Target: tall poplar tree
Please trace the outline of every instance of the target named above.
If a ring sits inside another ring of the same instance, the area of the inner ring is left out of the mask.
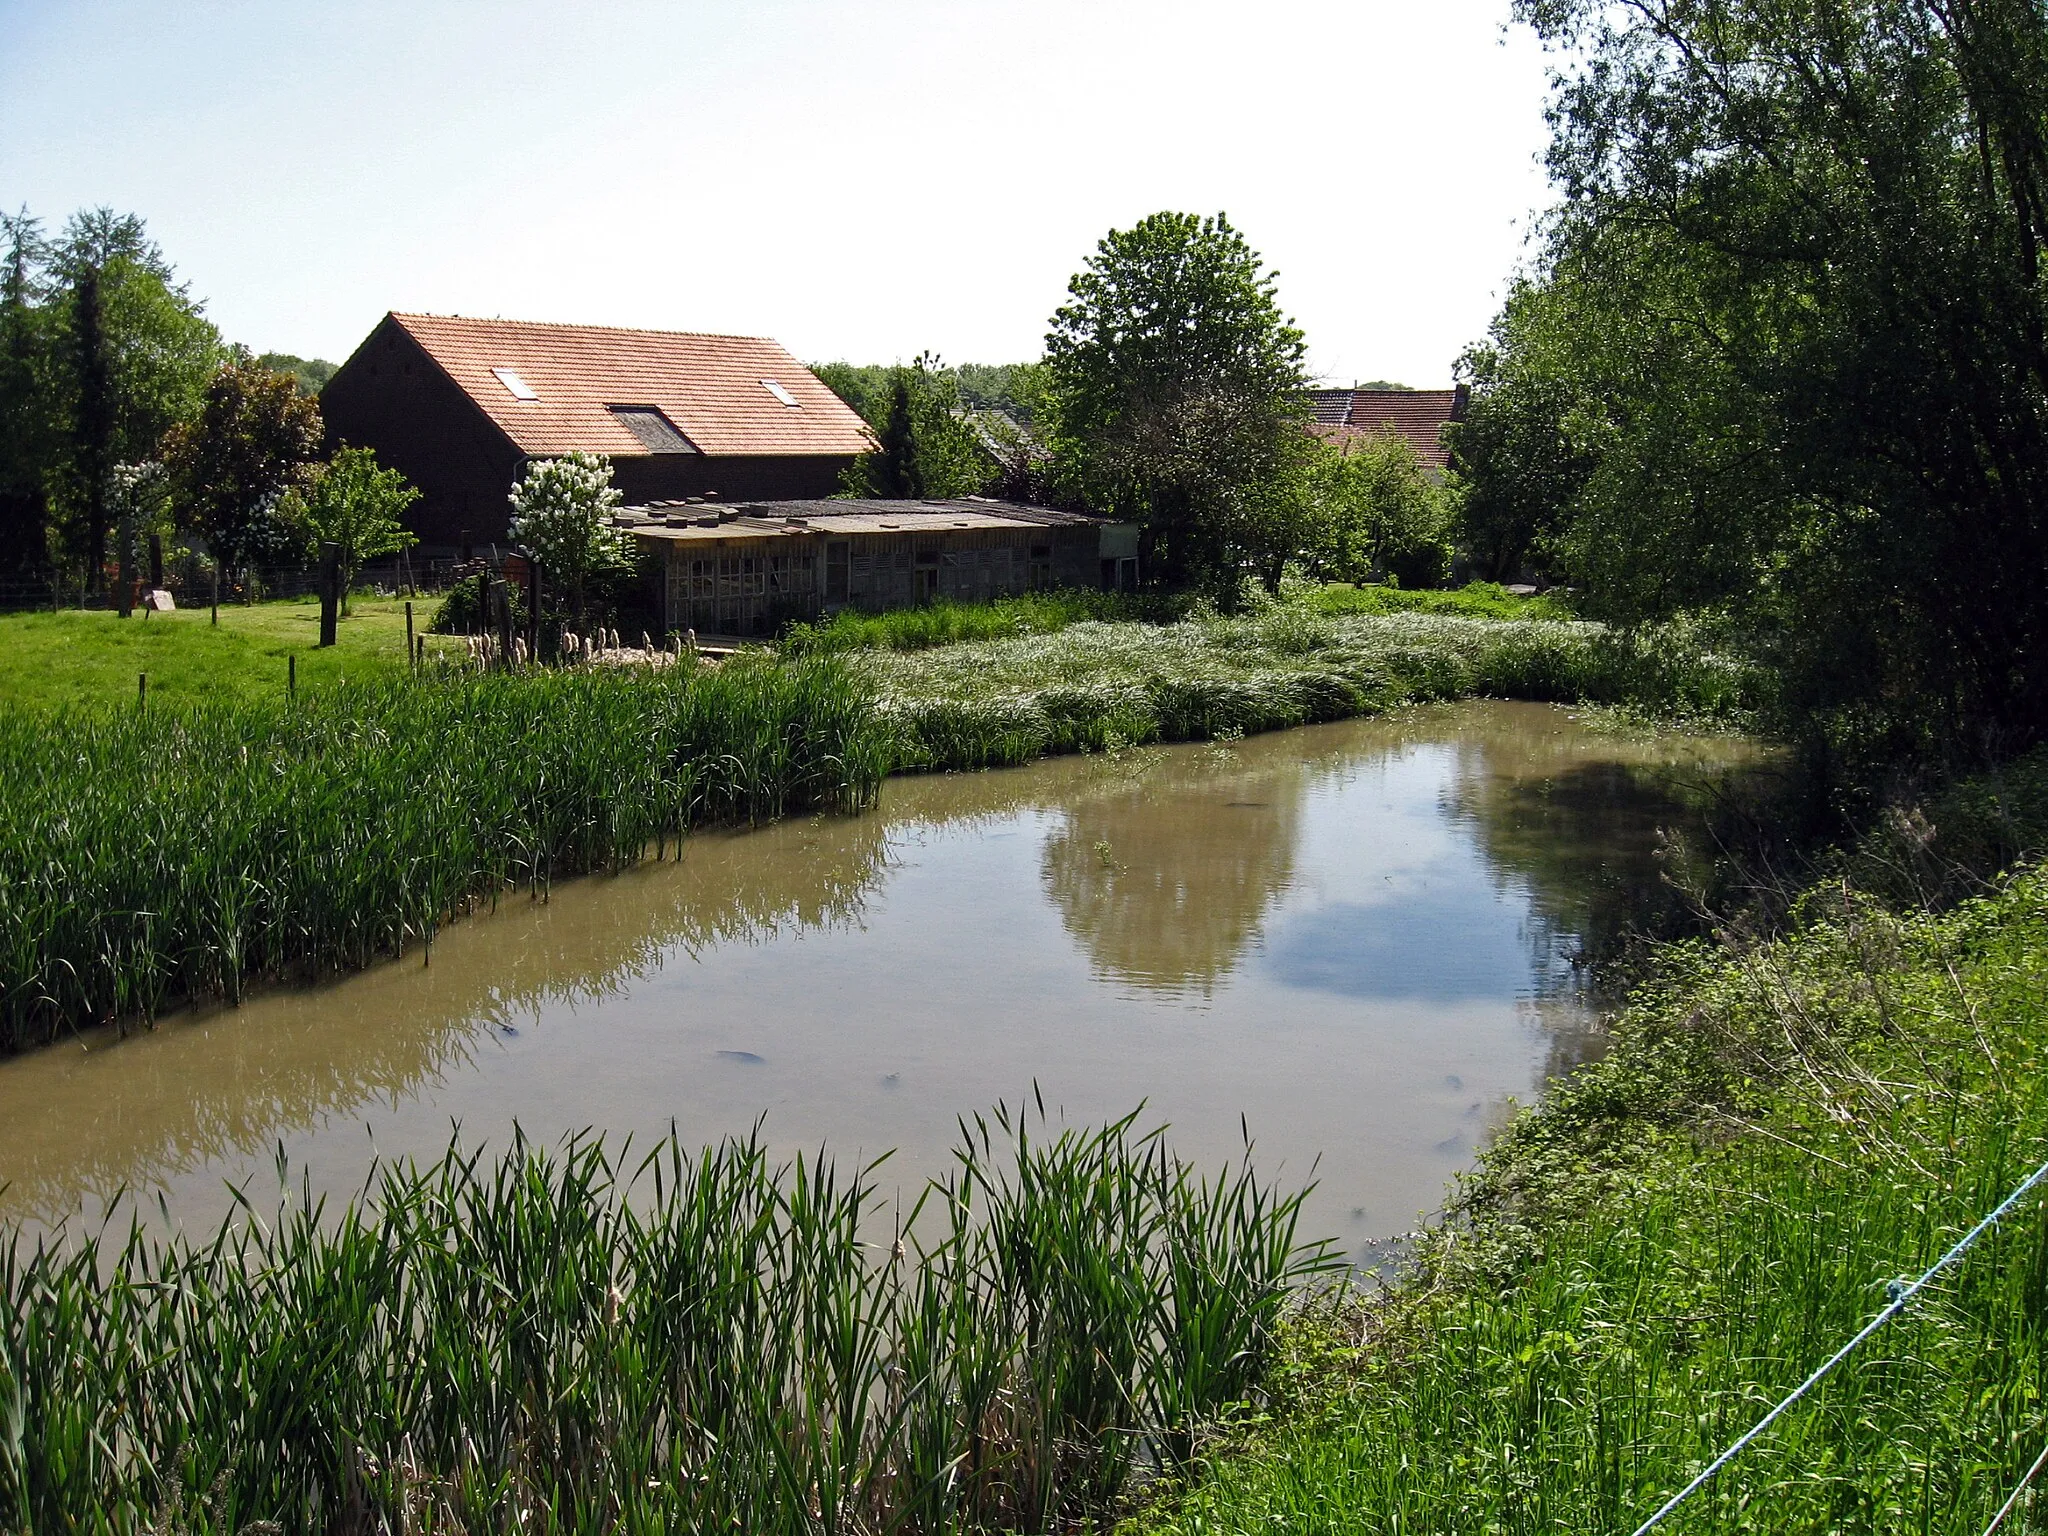
[[[52,399],[57,420],[54,480],[65,550],[99,579],[107,567],[111,476],[115,464],[151,459],[168,429],[197,415],[204,390],[221,356],[220,338],[138,219],[102,208],[74,215],[52,252],[53,292]]]
[[[0,274],[0,573],[21,573],[40,569],[47,561],[48,500],[45,479],[52,447],[52,424],[48,408],[48,317],[42,307],[45,248],[39,224],[25,209],[14,215],[0,215],[0,237],[5,243]]]

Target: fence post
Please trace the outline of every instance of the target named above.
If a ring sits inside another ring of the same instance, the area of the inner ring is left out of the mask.
[[[541,577],[541,568],[537,557],[529,554],[527,560],[527,645],[530,659],[537,663],[539,659]]]
[[[219,599],[220,573],[218,557],[214,557],[211,584],[211,625],[217,628]]]
[[[117,566],[117,608],[120,617],[124,619],[131,617],[133,605],[133,549],[134,527],[132,518],[124,515],[117,524],[117,535],[120,545]]]
[[[499,633],[501,666],[507,669],[511,667],[514,635],[513,619],[509,585],[501,578],[493,583],[496,606],[497,625]]]
[[[338,593],[338,567],[339,545],[332,541],[324,541],[319,546],[320,568],[320,592],[321,610],[319,643],[322,648],[336,645],[339,598]]]
[[[291,653],[288,657],[288,697],[295,698],[296,686],[296,655]]]
[[[162,536],[153,532],[148,537],[150,576],[150,587],[153,592],[164,587]]]
[[[417,671],[415,656],[414,615],[412,601],[407,601],[405,605],[406,635],[406,646],[409,663],[413,671]]]
[[[138,708],[146,707],[146,672],[139,672],[138,677]]]

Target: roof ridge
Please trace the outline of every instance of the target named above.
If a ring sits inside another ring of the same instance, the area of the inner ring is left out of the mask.
[[[621,334],[767,342],[780,348],[782,344],[773,337],[757,334],[666,330],[653,328],[577,322],[539,321],[393,310],[389,312],[391,318],[398,320],[454,321],[480,325],[498,325],[537,330],[594,330]]]

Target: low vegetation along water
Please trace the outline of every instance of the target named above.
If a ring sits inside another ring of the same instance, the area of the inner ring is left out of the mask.
[[[1657,884],[1656,827],[1693,818],[1711,780],[1754,757],[1739,741],[1615,734],[1538,704],[1471,703],[1202,746],[1130,749],[992,774],[890,780],[876,812],[691,837],[677,857],[511,899],[397,962],[311,988],[276,989],[121,1040],[109,1031],[0,1065],[0,1209],[33,1227],[90,1230],[124,1188],[194,1240],[140,1239],[107,1292],[91,1278],[110,1250],[38,1266],[17,1251],[7,1366],[28,1388],[21,1484],[39,1517],[109,1499],[221,1530],[256,1517],[327,1529],[339,1510],[440,1512],[494,1530],[545,1506],[569,1529],[739,1516],[748,1529],[813,1528],[828,1507],[868,1523],[1045,1522],[1114,1493],[1136,1464],[1171,1463],[1272,1352],[1277,1305],[1323,1243],[1354,1259],[1412,1228],[1507,1110],[1599,1041],[1574,958],[1625,922]],[[223,1218],[276,1207],[280,1160],[294,1199],[339,1201],[372,1182],[365,1225]],[[604,1148],[507,1156],[518,1126],[533,1147],[594,1128]],[[1008,1118],[963,1140],[959,1112],[1002,1101]],[[1169,1121],[1173,1154],[1143,1133]]]

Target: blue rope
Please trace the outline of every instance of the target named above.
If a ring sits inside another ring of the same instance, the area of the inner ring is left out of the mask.
[[[1941,1273],[1962,1257],[1976,1242],[2048,1176],[2048,1163],[2044,1163],[1913,1283],[1889,1282],[1887,1305],[1868,1324],[1817,1369],[1635,1530],[1632,1536],[1646,1536],[1820,1382],[1868,1338],[1908,1306]]]

